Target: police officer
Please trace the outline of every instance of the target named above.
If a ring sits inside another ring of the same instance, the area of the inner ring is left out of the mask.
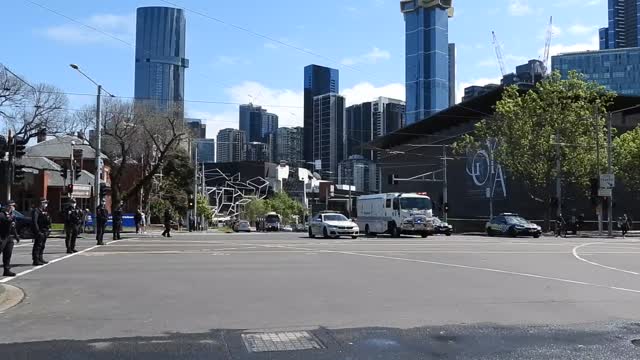
[[[49,235],[51,220],[47,211],[48,201],[46,198],[41,198],[38,207],[33,209],[32,214],[32,231],[35,237],[32,252],[33,265],[36,266],[47,264],[48,262],[44,260],[43,255],[47,238]]]
[[[15,222],[15,216],[13,212],[15,205],[14,201],[9,200],[6,207],[0,212],[0,253],[2,253],[3,269],[4,267],[3,276],[12,277],[16,275],[15,273],[11,272],[11,259],[14,243],[12,237],[13,235],[18,243],[19,239],[16,229]]]
[[[112,222],[113,240],[117,240],[121,239],[121,235],[120,234],[122,226],[123,207],[123,203],[121,200],[120,202],[116,209],[113,211],[112,216]]]
[[[65,238],[66,251],[68,255],[69,254],[77,252],[76,248],[76,242],[79,232],[80,227],[82,223],[83,217],[83,212],[76,207],[76,200],[71,198],[69,206],[66,209],[64,216]]]
[[[96,231],[96,235],[97,245],[104,245],[103,238],[106,226],[108,219],[108,212],[106,208],[106,203],[104,199],[101,199],[99,204],[97,208],[97,212],[95,221]]]
[[[171,232],[171,223],[173,219],[172,215],[169,209],[165,209],[164,216],[164,226],[165,228],[162,234],[162,236],[171,237],[170,230]]]

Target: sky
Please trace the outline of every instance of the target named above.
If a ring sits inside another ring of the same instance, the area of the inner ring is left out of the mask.
[[[279,115],[280,126],[301,126],[303,114],[303,67],[311,63],[340,69],[340,92],[346,97],[347,105],[372,100],[380,95],[404,100],[404,23],[398,0],[326,0],[322,1],[272,0],[223,1],[219,0],[122,0],[97,1],[75,0],[1,0],[4,34],[0,48],[0,62],[32,83],[50,83],[69,93],[95,93],[95,86],[68,67],[74,62],[112,94],[132,98],[134,86],[135,9],[141,6],[170,6],[167,1],[187,10],[187,57],[190,61],[185,83],[186,116],[207,120],[207,137],[215,137],[219,129],[238,126],[238,105],[205,103],[210,102],[258,104]],[[550,15],[554,22],[551,54],[598,49],[598,28],[607,25],[607,6],[604,0],[454,0],[455,16],[449,21],[449,41],[457,45],[457,96],[459,100],[465,87],[499,82],[501,75],[490,33],[495,30],[509,73],[517,65],[542,56]],[[94,96],[68,96],[73,110],[95,102]],[[94,29],[75,23],[71,18]]]

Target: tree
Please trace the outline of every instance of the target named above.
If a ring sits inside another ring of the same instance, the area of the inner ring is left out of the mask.
[[[198,193],[196,202],[197,212],[198,216],[200,216],[204,217],[205,221],[210,221],[213,215],[213,211],[212,211],[210,206],[209,205],[209,200],[207,196]]]
[[[259,217],[263,217],[268,211],[267,204],[265,200],[259,199],[254,199],[246,205],[245,204],[244,211],[244,215],[246,219],[253,223],[256,222]]]
[[[614,158],[616,171],[618,175],[631,190],[640,191],[640,127],[636,127],[636,128],[617,137],[614,141]]]
[[[284,192],[276,192],[274,196],[265,201],[267,209],[267,211],[272,211],[278,213],[282,218],[284,223],[289,223],[293,221],[294,216],[302,217],[304,214],[304,208],[301,203],[293,199],[287,194]]]
[[[614,94],[594,82],[585,82],[582,75],[572,71],[564,81],[558,72],[554,72],[546,79],[538,83],[533,90],[522,93],[514,86],[506,89],[501,100],[497,102],[494,116],[478,123],[473,134],[467,134],[455,145],[457,152],[463,152],[478,148],[490,141],[494,141],[497,146],[494,154],[495,160],[508,170],[511,175],[525,183],[532,198],[545,203],[548,210],[554,194],[556,176],[561,176],[564,183],[571,183],[583,189],[587,188],[590,179],[598,173],[596,159],[595,142],[599,141],[601,145],[605,144],[605,118],[606,108],[612,101]],[[604,165],[605,147],[601,146],[600,166]],[[556,161],[559,157],[561,164],[560,174],[556,169]],[[547,220],[550,214],[546,213]]]

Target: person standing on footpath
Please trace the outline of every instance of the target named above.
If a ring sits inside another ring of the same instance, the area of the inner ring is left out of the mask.
[[[32,231],[35,237],[32,252],[33,265],[36,266],[47,264],[48,262],[44,260],[43,255],[51,224],[51,220],[47,211],[48,201],[45,197],[40,199],[39,206],[32,211]]]
[[[69,206],[67,206],[64,216],[65,241],[66,249],[66,253],[69,254],[77,252],[75,248],[77,239],[79,232],[79,226],[81,225],[83,217],[82,211],[76,208],[76,200],[71,198]]]
[[[170,231],[171,231],[172,214],[171,213],[169,209],[165,209],[164,216],[164,224],[165,228],[162,234],[162,236],[171,237]]]
[[[15,206],[15,201],[9,200],[6,207],[0,212],[0,253],[2,253],[3,269],[3,276],[10,277],[16,276],[16,274],[11,271],[11,260],[14,243],[12,237],[13,235],[18,243],[20,240],[17,233],[15,223],[15,216],[13,213]]]
[[[112,224],[113,240],[120,240],[121,238],[122,223],[123,209],[123,201],[120,201],[119,205],[117,207],[112,213]]]
[[[101,199],[96,212],[95,227],[96,225],[96,235],[97,245],[104,245],[103,239],[108,218],[108,212],[106,208],[106,203],[104,199]]]
[[[141,225],[143,216],[142,211],[141,209],[137,209],[136,213],[134,215],[134,221],[136,230],[136,234],[139,234],[141,229]]]

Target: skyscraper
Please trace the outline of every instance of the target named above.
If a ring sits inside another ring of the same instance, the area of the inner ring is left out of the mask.
[[[456,101],[456,48],[454,43],[448,43],[448,56],[449,76],[448,81],[449,79],[449,106],[455,105]]]
[[[345,158],[345,131],[344,127],[345,113],[345,98],[339,94],[330,93],[314,97],[313,106],[313,146],[312,158],[316,161],[320,160],[321,164],[320,174],[326,179],[337,180],[338,163]]]
[[[199,139],[195,142],[197,149],[197,163],[215,163],[215,139]]]
[[[608,0],[608,27],[599,29],[600,50],[609,49],[614,49],[634,47],[640,46],[640,29],[638,26],[640,23],[640,0]]]
[[[349,185],[355,186],[355,191],[369,193],[378,191],[378,171],[377,166],[374,162],[359,155],[351,155],[348,159],[344,160],[339,163],[338,180],[338,184]]]
[[[304,138],[303,149],[304,159],[308,162],[314,161],[313,154],[313,142],[314,136],[313,132],[314,126],[314,113],[313,109],[315,96],[331,93],[335,94],[339,93],[339,73],[337,69],[333,69],[317,65],[309,65],[304,68],[304,131]]]
[[[251,142],[247,144],[246,160],[253,161],[269,161],[269,153],[268,155],[269,150],[267,144],[260,142]]]
[[[277,163],[283,160],[294,166],[304,166],[303,149],[303,137],[304,131],[302,127],[294,127],[290,128],[286,127],[276,129],[275,149],[273,161]]]
[[[262,127],[261,132],[263,138],[263,142],[267,142],[267,136],[270,134],[274,134],[278,128],[279,117],[275,114],[267,112],[266,111],[263,115]]]
[[[400,129],[405,126],[405,118],[406,106],[404,101],[384,97],[380,97],[372,103],[372,112],[374,124],[374,138],[381,137]]]
[[[223,162],[234,162],[241,161],[246,159],[245,138],[244,132],[240,130],[229,128],[219,130],[217,137],[217,154],[216,161],[220,163]]]
[[[375,128],[372,111],[372,102],[365,102],[347,107],[345,111],[346,154],[347,157],[353,155],[360,155],[370,160],[373,159],[371,150],[368,150],[363,146],[375,138]]]
[[[278,116],[275,114],[269,113],[263,107],[251,104],[240,105],[239,112],[239,129],[245,132],[246,142],[266,142],[266,138],[268,134],[275,132],[278,126]]]
[[[448,18],[453,16],[452,0],[400,0],[400,6],[405,19],[405,28],[406,104],[406,125],[412,124],[448,107],[450,102],[448,25]]]
[[[201,119],[187,118],[186,117],[185,122],[191,131],[194,138],[197,139],[202,139],[206,138],[206,124],[207,123],[203,124]]]
[[[189,60],[185,58],[186,22],[183,10],[169,7],[142,7],[137,9],[136,33],[135,68],[135,90],[134,95],[137,104],[144,104],[154,110],[163,112],[170,109],[178,112],[179,116],[183,116],[185,70],[189,65]]]

